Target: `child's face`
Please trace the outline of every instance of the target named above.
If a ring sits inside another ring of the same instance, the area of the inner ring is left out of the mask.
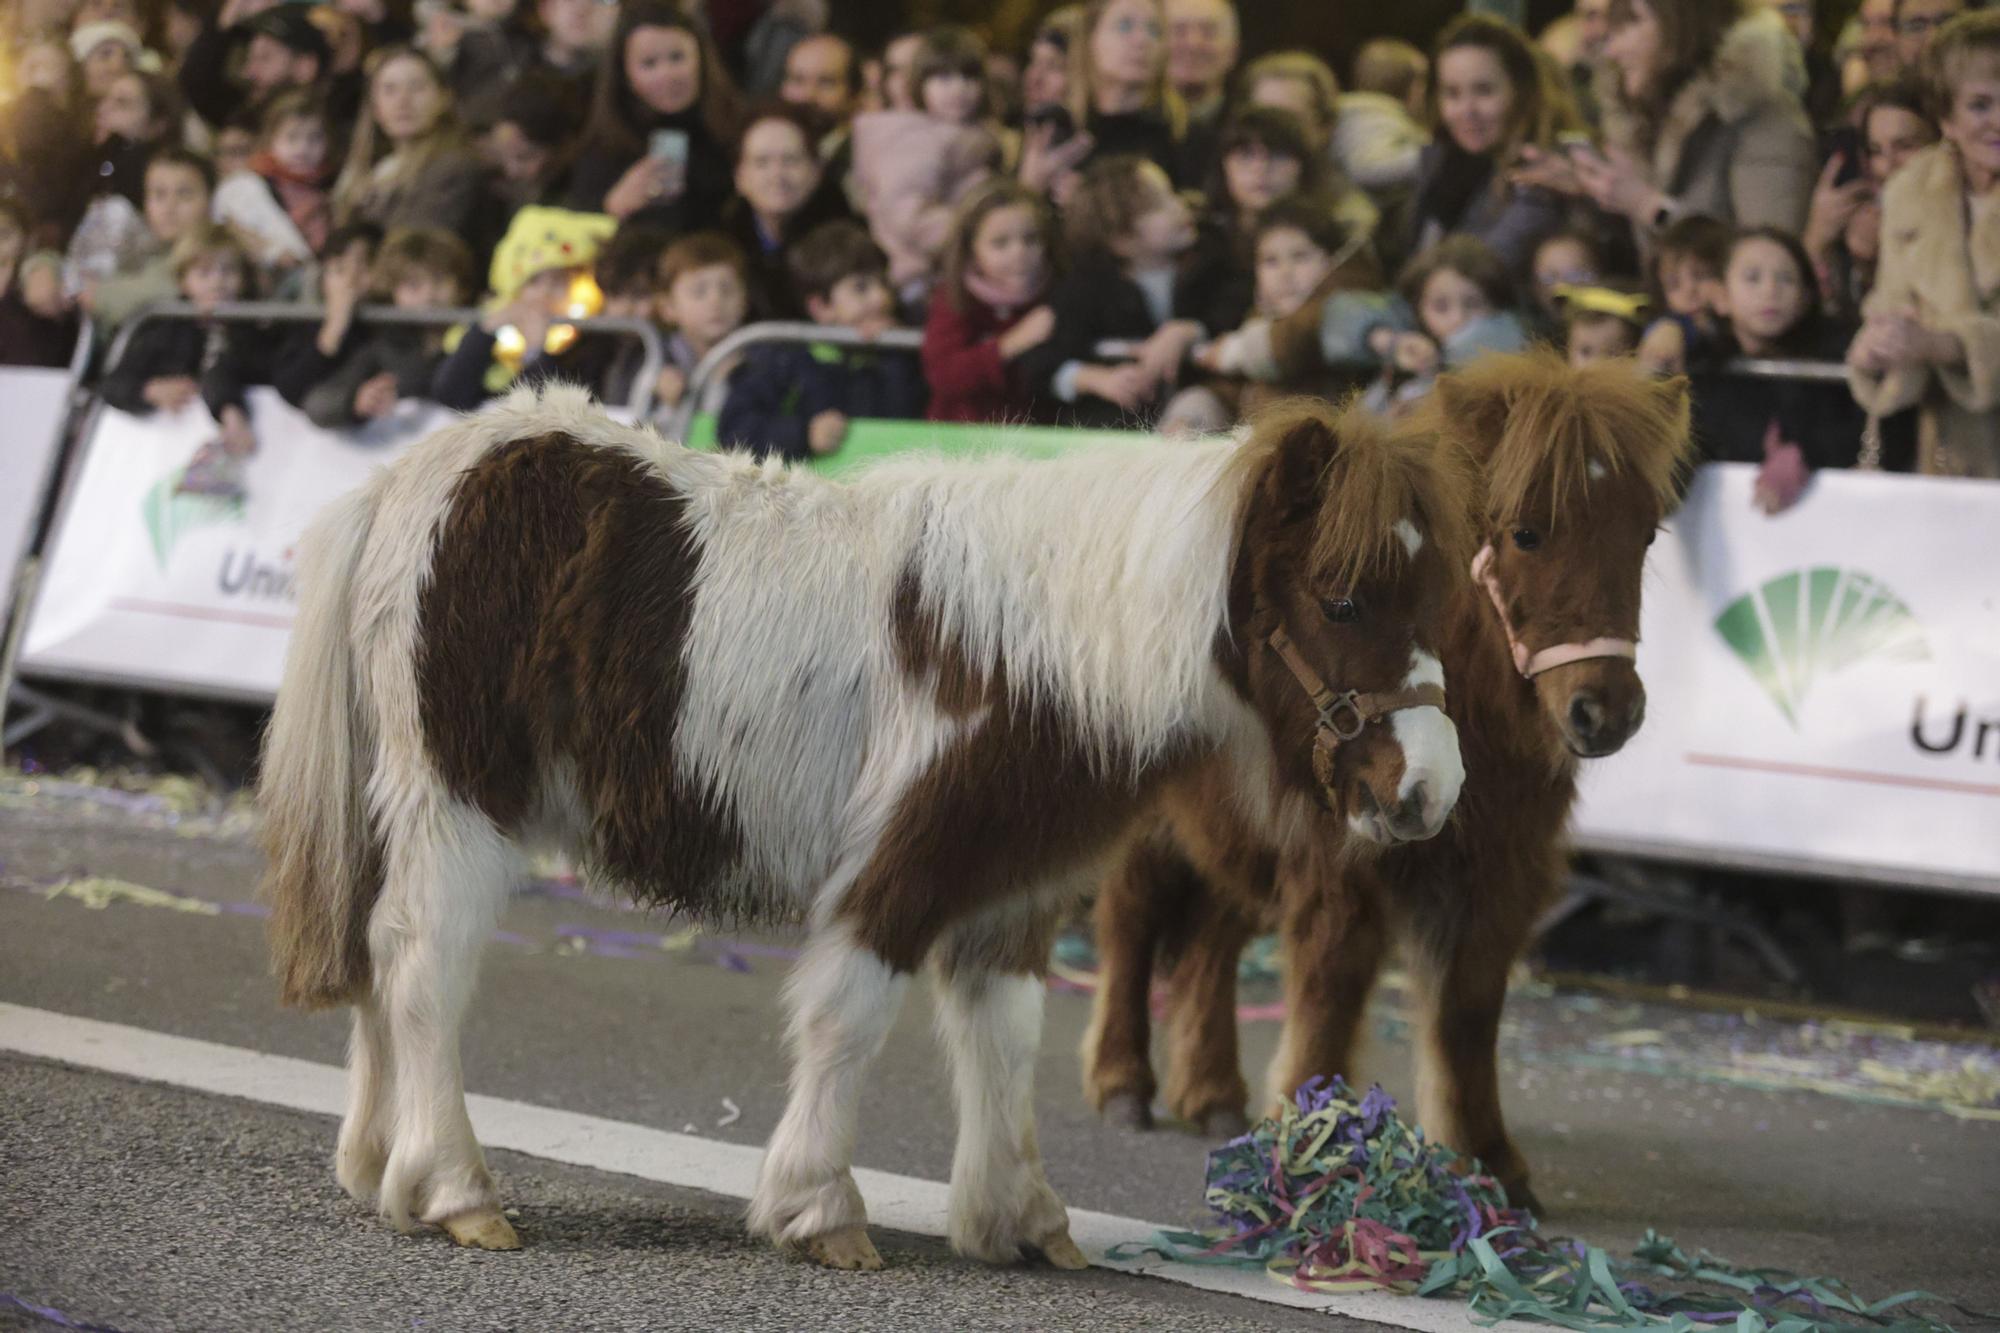
[[[1730,324],[1747,351],[1774,343],[1795,327],[1807,312],[1808,295],[1803,276],[1787,248],[1767,239],[1754,237],[1741,242],[1733,249],[1723,282]]]
[[[988,281],[1015,286],[1031,286],[1040,280],[1046,261],[1046,246],[1036,214],[1027,205],[1015,204],[992,209],[981,221],[973,240],[972,259],[974,269]]]
[[[1262,143],[1245,143],[1224,155],[1223,164],[1228,195],[1243,213],[1257,212],[1297,190],[1302,173],[1302,162],[1288,154],[1275,153]]]
[[[275,128],[270,145],[273,158],[287,171],[300,175],[311,175],[321,170],[325,163],[328,144],[325,124],[316,118],[307,116],[286,119]]]
[[[1570,327],[1567,340],[1567,353],[1569,364],[1576,367],[1631,354],[1637,349],[1634,330],[1624,321],[1614,317],[1600,316],[1576,320]]]
[[[214,160],[219,180],[239,171],[247,169],[249,160],[255,152],[255,137],[248,129],[237,127],[226,127],[217,133],[214,144]]]
[[[677,276],[658,304],[661,322],[676,326],[690,342],[704,349],[713,345],[742,325],[747,313],[747,294],[743,280],[734,266],[725,262],[687,271]]]
[[[735,179],[738,191],[760,217],[787,218],[804,205],[820,181],[819,163],[798,127],[788,120],[766,119],[753,126],[744,141]]]
[[[878,273],[857,273],[841,278],[823,298],[815,297],[808,300],[809,311],[817,323],[837,326],[856,327],[884,321],[892,317],[894,306],[893,295],[885,278]]]
[[[460,295],[457,284],[449,275],[432,271],[417,269],[405,274],[394,286],[392,299],[395,306],[404,309],[424,309],[451,308],[459,303]]]
[[[1475,321],[1492,314],[1492,306],[1481,288],[1464,275],[1447,268],[1436,271],[1424,285],[1417,314],[1421,325],[1430,336],[1440,342],[1447,340]]]
[[[236,299],[242,291],[242,267],[235,255],[214,254],[201,257],[183,273],[180,284],[183,295],[192,304],[207,309],[219,303]]]
[[[1536,251],[1533,267],[1538,302],[1546,309],[1554,309],[1555,289],[1561,286],[1585,286],[1597,284],[1602,279],[1586,247],[1573,238],[1558,238],[1545,243]]]
[[[120,76],[132,72],[130,53],[122,43],[115,41],[102,41],[86,54],[82,64],[85,92],[92,97],[102,97]]]
[[[95,131],[99,143],[118,135],[130,142],[143,142],[151,137],[153,115],[145,84],[136,74],[126,74],[113,81],[95,107]]]
[[[503,121],[494,126],[487,139],[487,152],[507,182],[515,184],[529,184],[540,179],[549,166],[553,155],[549,148],[533,141],[512,121]]]
[[[1268,318],[1282,318],[1298,311],[1332,270],[1332,256],[1301,230],[1289,226],[1268,229],[1258,240],[1256,250],[1256,292],[1259,311]]]
[[[150,230],[159,241],[171,244],[207,217],[211,198],[201,174],[193,168],[179,163],[162,163],[149,168],[145,176],[144,213]]]
[[[931,117],[958,124],[969,124],[977,118],[984,95],[983,83],[961,71],[950,71],[933,75],[924,82],[921,90],[923,109]]]
[[[1662,291],[1668,311],[1688,318],[1711,314],[1720,299],[1720,284],[1718,276],[1706,261],[1694,256],[1669,254],[1661,258]]]
[[[1186,203],[1173,189],[1164,171],[1149,162],[1141,173],[1140,181],[1151,197],[1151,205],[1135,219],[1130,234],[1114,243],[1113,249],[1126,259],[1141,262],[1160,262],[1172,259],[1191,247],[1195,239],[1193,217]]]

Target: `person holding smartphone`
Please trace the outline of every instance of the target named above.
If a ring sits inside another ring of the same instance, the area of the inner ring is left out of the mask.
[[[605,51],[581,148],[572,166],[565,202],[573,209],[605,213],[623,222],[638,217],[678,230],[714,217],[730,193],[729,152],[738,121],[739,98],[704,31],[665,0],[642,0],[624,7],[612,41]]]

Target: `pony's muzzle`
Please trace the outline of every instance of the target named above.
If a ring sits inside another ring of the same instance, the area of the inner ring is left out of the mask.
[[[1448,786],[1438,775],[1418,772],[1406,775],[1399,799],[1387,804],[1366,787],[1362,788],[1359,801],[1363,820],[1382,842],[1408,842],[1428,839],[1441,831],[1455,804],[1454,798],[1447,794]]]
[[[1644,721],[1645,697],[1644,691],[1634,691],[1623,701],[1614,701],[1596,690],[1580,689],[1571,696],[1564,718],[1564,728],[1570,748],[1581,757],[1599,757],[1615,753],[1636,733]]]

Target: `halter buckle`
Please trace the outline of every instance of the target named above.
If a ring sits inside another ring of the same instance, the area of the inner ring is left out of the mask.
[[[1357,691],[1349,690],[1321,706],[1319,712],[1321,722],[1340,742],[1352,741],[1364,731],[1369,719],[1360,706]]]

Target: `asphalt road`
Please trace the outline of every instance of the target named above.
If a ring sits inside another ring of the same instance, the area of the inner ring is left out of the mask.
[[[529,1251],[498,1256],[455,1251],[438,1236],[398,1237],[345,1198],[331,1180],[332,1120],[0,1055],[0,1292],[117,1330],[331,1328],[1146,1328],[1327,1327],[1327,1318],[1121,1275],[992,1270],[954,1260],[938,1240],[878,1237],[891,1270],[873,1277],[823,1273],[747,1241],[736,1201],[516,1155],[493,1154]],[[1566,1058],[1566,1032],[1584,1048],[1591,1006],[1526,994],[1509,1007],[1523,1052],[1508,1075],[1509,1119],[1536,1168],[1547,1228],[1625,1252],[1650,1227],[1742,1262],[1841,1276],[1873,1297],[1918,1286],[2000,1310],[2000,1124],[1804,1091],[1765,1091]],[[484,1094],[743,1144],[761,1143],[781,1111],[784,1071],[776,1018],[784,939],[700,940],[670,952],[650,940],[673,924],[545,893],[516,901],[492,950],[465,1042],[467,1085]],[[344,1021],[279,1011],[264,970],[261,921],[247,911],[258,863],[245,844],[105,815],[0,810],[0,1001],[326,1063],[342,1061]],[[1172,1130],[1142,1135],[1098,1123],[1080,1099],[1074,1053],[1088,1015],[1085,996],[1052,994],[1037,1093],[1049,1178],[1072,1205],[1170,1224],[1199,1220],[1204,1143]],[[948,1088],[921,992],[915,992],[866,1095],[859,1164],[938,1181],[948,1175],[952,1125]],[[119,901],[97,910],[46,886],[76,873],[114,877],[223,906],[212,915]],[[1370,1071],[1398,1096],[1408,1093],[1408,1063],[1390,1012]],[[1277,1034],[1274,1022],[1245,1025],[1246,1066],[1260,1071]],[[1658,1029],[1680,1020],[1656,1006],[1606,1020]],[[38,1323],[0,1300],[0,1328]]]

